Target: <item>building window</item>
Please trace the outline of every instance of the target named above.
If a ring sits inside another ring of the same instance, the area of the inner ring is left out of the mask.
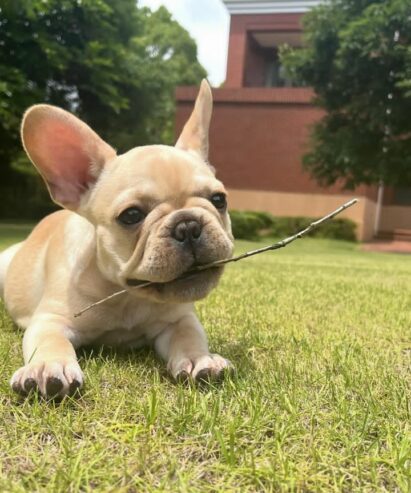
[[[285,70],[281,63],[278,55],[278,51],[276,49],[271,52],[271,56],[268,57],[265,68],[265,87],[293,87],[293,82],[286,77]]]

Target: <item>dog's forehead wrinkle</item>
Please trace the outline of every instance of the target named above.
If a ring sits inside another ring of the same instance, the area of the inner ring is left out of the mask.
[[[204,196],[218,189],[221,185],[208,168],[199,158],[195,158],[185,151],[166,146],[147,146],[134,149],[120,156],[111,163],[107,173],[102,176],[99,189],[104,196],[111,196],[110,200],[115,203],[117,208],[123,204],[127,206],[133,202],[143,201],[155,203],[161,203],[168,202],[173,203],[177,200],[179,204],[173,204],[181,207],[192,196]]]
[[[118,162],[120,168],[128,167],[128,171],[135,170],[145,176],[157,176],[159,173],[164,178],[165,171],[182,176],[189,175],[193,173],[211,177],[214,176],[212,172],[203,160],[198,157],[187,152],[170,146],[153,145],[149,146],[139,147],[131,150],[119,157]]]

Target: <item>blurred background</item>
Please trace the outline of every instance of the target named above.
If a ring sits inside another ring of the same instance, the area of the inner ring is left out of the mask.
[[[173,144],[193,106],[199,82],[206,76],[213,86],[215,104],[211,132],[211,161],[229,190],[236,236],[250,238],[263,234],[282,235],[331,210],[354,195],[361,199],[360,205],[346,212],[345,217],[332,224],[328,236],[351,240],[411,242],[411,2],[407,0],[281,0],[0,0],[0,219],[4,221],[36,220],[54,209],[43,184],[22,150],[19,134],[20,119],[28,106],[42,102],[58,105],[80,116],[121,153],[137,145],[157,143]]]

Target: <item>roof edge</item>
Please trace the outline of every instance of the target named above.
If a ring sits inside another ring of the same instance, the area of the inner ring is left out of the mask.
[[[314,7],[324,2],[320,0],[290,0],[286,1],[270,0],[259,0],[255,1],[249,0],[222,0],[228,11],[231,15],[246,14],[261,14],[284,13],[297,13],[306,12],[310,10]]]

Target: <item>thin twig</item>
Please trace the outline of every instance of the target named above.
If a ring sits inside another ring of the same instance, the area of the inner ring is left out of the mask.
[[[306,235],[324,223],[330,220],[359,201],[355,198],[344,204],[334,211],[323,217],[313,222],[303,230],[291,236],[273,244],[254,250],[245,253],[238,256],[213,262],[207,264],[196,266],[174,280],[187,279],[195,276],[195,274],[201,271],[221,266],[232,262],[236,262],[255,255],[282,248],[294,241]],[[108,301],[116,297],[129,292],[132,290],[140,289],[157,283],[149,281],[145,282],[140,282],[136,285],[128,289],[124,289],[116,292],[96,302],[89,305],[74,315],[74,317],[78,317],[90,309]]]

